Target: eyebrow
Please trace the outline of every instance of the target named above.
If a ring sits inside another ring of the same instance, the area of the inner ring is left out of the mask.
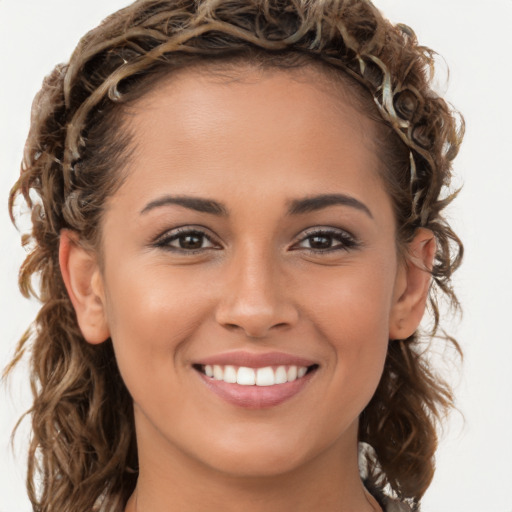
[[[369,208],[363,203],[357,199],[351,196],[343,194],[324,194],[320,195],[310,196],[304,198],[291,200],[287,202],[288,208],[287,215],[298,215],[315,211],[334,205],[341,205],[351,207],[363,212],[372,219],[374,218]],[[178,205],[193,210],[218,216],[226,217],[229,216],[229,210],[221,203],[212,199],[203,198],[191,196],[174,196],[166,195],[147,204],[140,213],[144,214],[153,209],[169,205]]]
[[[219,216],[228,216],[229,213],[226,207],[220,203],[214,200],[190,196],[171,196],[167,195],[150,202],[143,209],[140,213],[144,214],[156,208],[169,205],[178,205],[190,209]]]
[[[363,212],[373,220],[373,216],[369,208],[362,202],[351,196],[343,194],[323,194],[290,201],[289,204],[288,215],[294,215],[301,214],[319,210],[334,205],[340,205],[352,207]]]

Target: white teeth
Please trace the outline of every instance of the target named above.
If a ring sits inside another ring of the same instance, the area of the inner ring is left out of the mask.
[[[275,377],[273,369],[270,367],[266,367],[257,369],[256,376],[256,386],[271,386],[275,384]]]
[[[223,380],[223,371],[222,367],[218,365],[214,365],[213,368],[213,376],[215,380]]]
[[[238,369],[237,376],[237,383],[241,385],[254,385],[255,383],[255,373],[254,369],[246,367],[241,367]]]
[[[296,380],[297,376],[297,371],[298,371],[296,366],[291,366],[288,368],[287,377],[288,382],[292,382],[292,381]]]
[[[234,366],[232,366],[228,365],[224,367],[224,376],[223,380],[226,382],[231,383],[236,383],[237,381],[237,372]]]
[[[300,367],[294,366],[279,366],[275,369],[271,366],[256,369],[247,367],[236,367],[232,365],[204,365],[204,372],[207,376],[216,380],[221,380],[228,383],[235,383],[247,386],[255,385],[260,386],[269,386],[291,382],[303,377],[307,372],[308,368],[304,366]]]
[[[275,374],[275,384],[280,384],[288,382],[286,368],[283,366],[279,366],[276,371]]]

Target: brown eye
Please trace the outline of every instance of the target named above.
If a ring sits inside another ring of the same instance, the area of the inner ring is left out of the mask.
[[[185,253],[195,253],[214,248],[218,248],[218,245],[214,244],[211,238],[202,231],[195,229],[185,229],[181,228],[179,229],[168,232],[157,240],[156,246],[167,250]]]
[[[326,253],[341,250],[348,250],[359,245],[355,238],[348,233],[342,230],[326,230],[325,229],[311,232],[299,242],[298,246],[314,253]]]
[[[187,234],[179,235],[176,239],[179,243],[179,247],[183,249],[197,249],[201,248],[203,243],[204,235],[194,233],[192,234]]]
[[[308,237],[311,248],[316,249],[327,249],[331,248],[334,241],[333,237],[326,235],[316,235],[314,236]]]

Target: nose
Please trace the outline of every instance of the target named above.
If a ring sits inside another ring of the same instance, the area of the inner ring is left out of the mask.
[[[249,338],[265,338],[277,329],[284,329],[292,327],[298,321],[299,313],[290,296],[290,288],[287,284],[287,278],[271,255],[255,248],[247,247],[238,254],[234,256],[228,265],[228,278],[225,282],[224,292],[216,308],[216,319],[219,324],[230,330],[240,330]]]

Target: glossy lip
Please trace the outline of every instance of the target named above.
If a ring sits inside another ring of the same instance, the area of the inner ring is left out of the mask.
[[[197,374],[208,389],[224,400],[233,405],[248,409],[262,409],[276,406],[292,398],[305,388],[314,377],[318,370],[318,363],[301,357],[279,352],[272,352],[259,354],[242,351],[238,351],[215,355],[201,360],[194,364]],[[205,375],[199,368],[207,365],[224,365],[243,366],[253,368],[259,368],[269,366],[287,366],[291,365],[311,367],[315,364],[315,369],[295,381],[271,386],[247,386],[216,380]]]

